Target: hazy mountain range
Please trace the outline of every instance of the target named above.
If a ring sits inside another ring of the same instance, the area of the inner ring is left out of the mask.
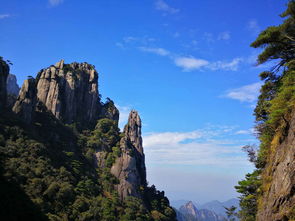
[[[234,206],[238,208],[237,210],[239,210],[239,200],[234,198],[229,200],[222,202],[216,200],[203,204],[199,204],[191,201],[183,200],[172,201],[171,203],[174,208],[176,208],[177,212],[177,217],[178,221],[225,221],[227,216],[225,211],[226,211],[224,207],[229,207]]]

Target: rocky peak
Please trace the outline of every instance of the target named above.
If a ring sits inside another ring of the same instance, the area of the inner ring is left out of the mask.
[[[36,97],[36,83],[35,79],[31,78],[30,78],[26,80],[25,80],[21,89],[18,97],[13,108],[13,111],[22,118],[24,122],[29,123],[31,122],[34,115],[34,110],[36,106],[37,101]]]
[[[100,114],[100,118],[106,118],[116,121],[118,125],[119,117],[119,111],[116,107],[114,103],[111,99],[107,98],[107,101],[102,105]]]
[[[18,96],[20,89],[17,83],[17,79],[15,75],[11,74],[9,74],[7,78],[7,93],[10,95]]]
[[[70,64],[65,64],[63,59],[54,65],[41,70],[36,77],[36,99],[40,102],[58,119],[67,124],[76,123],[84,125],[94,125],[98,117],[100,109],[100,99],[98,91],[98,74],[93,66],[85,62],[83,63],[79,63],[75,62]],[[22,107],[15,106],[14,109],[22,109]],[[29,87],[25,87],[21,90],[29,89]],[[19,102],[14,105],[20,105],[22,102]],[[22,93],[32,93],[28,92],[22,91]],[[21,97],[17,98],[20,101]]]
[[[198,211],[197,209],[193,203],[194,202],[190,201],[184,205],[180,208],[180,212],[185,214],[189,214],[196,218],[197,218],[199,214],[198,215]]]
[[[124,132],[133,146],[135,147],[140,154],[143,154],[142,140],[141,133],[141,120],[139,116],[137,111],[133,110],[132,110],[129,115],[128,122],[126,126],[124,128]]]
[[[120,146],[122,154],[115,162],[111,169],[112,174],[119,179],[119,184],[117,185],[117,189],[121,199],[125,199],[128,196],[134,196],[140,198],[142,198],[140,191],[141,186],[145,187],[147,184],[146,178],[145,157],[143,152],[141,132],[141,121],[139,116],[137,112],[133,110],[129,115],[129,119],[127,124],[124,129],[124,135],[120,142]]]
[[[6,106],[7,98],[7,86],[6,84],[7,78],[9,74],[9,66],[0,56],[0,110],[1,110]]]

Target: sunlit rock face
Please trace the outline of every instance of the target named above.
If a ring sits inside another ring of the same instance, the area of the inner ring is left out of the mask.
[[[98,74],[95,69],[94,66],[87,63],[78,63],[64,64],[63,59],[61,61],[47,68],[41,70],[38,74],[35,80],[34,86],[26,82],[22,89],[13,109],[19,113],[23,113],[22,108],[22,104],[28,102],[23,100],[27,98],[24,94],[34,95],[37,97],[30,99],[35,100],[45,106],[47,110],[64,123],[69,124],[75,123],[83,125],[94,125],[98,119],[101,107],[100,99],[98,89]],[[31,109],[34,110],[35,106]]]
[[[145,187],[147,184],[146,178],[145,157],[143,152],[141,132],[141,119],[136,111],[131,111],[129,117],[128,122],[124,129],[124,135],[120,142],[120,146],[122,154],[116,161],[111,169],[111,173],[119,179],[119,183],[116,187],[121,199],[124,199],[129,196],[134,196],[140,198],[143,196],[140,192],[141,187]]]
[[[281,221],[288,220],[288,216],[293,213],[294,215],[295,195],[295,150],[295,114],[294,110],[291,119],[288,123],[287,129],[285,133],[284,139],[281,140],[274,153],[270,157],[262,175],[263,180],[267,183],[268,189],[265,191],[258,209],[257,220],[261,221],[268,220]],[[268,181],[266,180],[268,177]]]
[[[86,63],[78,63],[64,64],[63,59],[61,61],[50,67],[40,71],[37,77],[37,97],[40,102],[42,102],[53,115],[64,122],[70,124],[75,122],[88,123],[94,122],[98,117],[99,106],[98,79],[98,75],[93,65]]]

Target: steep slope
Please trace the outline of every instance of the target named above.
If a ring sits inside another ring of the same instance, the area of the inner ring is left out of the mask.
[[[0,217],[6,220],[132,220],[175,220],[175,214],[163,192],[158,191],[154,186],[147,186],[141,134],[141,122],[137,111],[132,111],[123,133],[118,128],[119,111],[109,98],[106,103],[100,102],[98,90],[98,75],[93,66],[86,63],[80,63],[64,64],[63,60],[54,65],[40,71],[36,79],[31,77],[24,82],[12,111],[8,108],[1,109],[0,120]],[[7,73],[6,69],[0,69],[0,78],[4,79]],[[4,95],[0,104],[4,107],[6,102]],[[19,208],[13,207],[20,204]]]
[[[271,154],[267,163],[265,171],[263,172],[265,193],[263,194],[257,216],[257,220],[271,220],[280,221],[289,220],[288,216],[289,217],[295,215],[295,146],[295,108],[290,120],[286,129],[286,136],[281,137],[281,141],[277,144],[276,151]]]

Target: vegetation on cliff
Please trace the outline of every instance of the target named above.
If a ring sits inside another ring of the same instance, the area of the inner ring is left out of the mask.
[[[272,26],[261,32],[255,41],[250,45],[255,48],[262,48],[263,50],[258,57],[257,61],[258,65],[271,61],[277,63],[269,70],[265,71],[260,74],[261,79],[264,83],[260,91],[261,92],[254,113],[256,120],[256,128],[258,137],[260,141],[260,145],[257,153],[253,151],[253,147],[249,146],[247,148],[250,160],[255,164],[256,169],[252,174],[247,174],[245,180],[239,182],[239,185],[235,187],[241,195],[240,200],[241,210],[239,215],[242,221],[252,221],[256,220],[257,212],[262,209],[264,203],[262,197],[268,193],[272,179],[271,173],[269,171],[271,168],[271,163],[279,145],[283,142],[287,135],[289,128],[291,119],[291,115],[294,110],[295,100],[295,5],[295,1],[291,0],[288,4],[286,11],[280,16],[285,19],[282,24],[277,26]],[[292,219],[292,208],[283,214],[284,220]]]
[[[116,189],[119,180],[111,174],[110,170],[116,159],[121,156],[120,140],[123,135],[119,130],[116,110],[111,111],[116,115],[114,119],[98,117],[95,128],[91,127],[82,129],[74,124],[66,124],[57,118],[44,106],[34,113],[34,120],[29,124],[25,122],[8,108],[0,110],[0,213],[0,217],[4,220],[101,220],[109,221],[116,220],[175,220],[175,214],[163,192],[158,191],[154,186],[142,186],[140,198],[129,196],[122,201]],[[114,109],[113,101],[108,100],[106,104],[100,104],[110,109]],[[99,158],[95,155],[100,152]]]

